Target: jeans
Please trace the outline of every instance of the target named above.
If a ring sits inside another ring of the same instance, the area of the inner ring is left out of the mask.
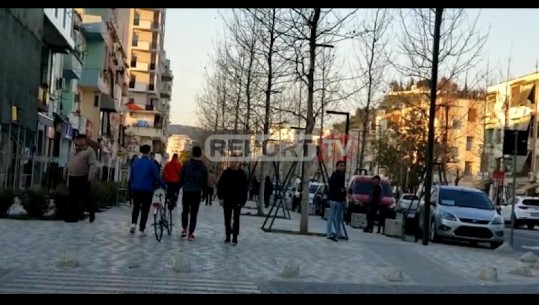
[[[334,201],[330,201],[330,209],[327,222],[327,237],[331,237],[333,236],[337,237],[341,237],[341,228],[343,220],[343,209],[344,205],[342,202]],[[335,228],[335,234],[333,234],[333,225]]]

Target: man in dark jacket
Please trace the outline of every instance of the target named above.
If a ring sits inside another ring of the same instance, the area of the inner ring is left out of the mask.
[[[198,212],[203,192],[204,192],[207,186],[208,176],[208,171],[201,159],[202,151],[198,145],[192,148],[192,158],[185,163],[182,169],[180,179],[180,184],[183,188],[182,205],[182,229],[181,237],[185,237],[188,236],[189,241],[195,240],[194,233],[196,226]]]
[[[345,164],[343,160],[336,163],[336,170],[329,179],[329,195],[328,197],[330,205],[330,210],[327,222],[327,238],[336,242],[339,239],[347,239],[341,233],[341,229],[344,213],[344,205],[346,200],[345,181]],[[333,235],[333,227],[335,227],[335,232]]]
[[[141,214],[140,219],[139,229],[141,233],[144,233],[149,212],[150,209],[155,188],[155,185],[159,185],[166,190],[167,186],[160,176],[157,168],[154,163],[150,158],[150,153],[151,147],[148,145],[143,145],[140,149],[142,157],[133,162],[131,166],[130,177],[129,182],[133,197],[132,226],[130,232],[134,235],[139,215],[139,212]]]
[[[243,170],[239,168],[239,162],[230,162],[229,167],[222,174],[219,180],[217,188],[218,196],[220,205],[223,206],[224,213],[225,233],[226,236],[225,243],[230,243],[232,234],[232,244],[236,245],[238,241],[237,238],[239,234],[241,208],[244,206],[247,200],[248,192],[248,181],[247,176]],[[233,215],[233,223],[231,227],[231,224],[232,213]]]
[[[380,182],[380,177],[377,175],[373,177],[373,185],[370,196],[367,208],[367,226],[364,230],[364,232],[371,233],[373,232],[374,224],[379,207],[382,193]]]

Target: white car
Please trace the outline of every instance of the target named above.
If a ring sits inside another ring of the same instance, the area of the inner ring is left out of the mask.
[[[517,228],[526,225],[528,229],[533,229],[537,225],[539,225],[539,197],[516,196],[517,200],[515,204],[515,227]],[[502,206],[501,213],[505,223],[511,223],[512,199],[510,199]]]
[[[410,207],[411,206],[413,200],[413,205],[411,210],[416,211],[419,205],[419,199],[416,195],[409,193],[405,193],[403,194],[402,194],[397,203],[397,211],[400,212],[407,211]]]
[[[324,183],[316,182],[311,182],[309,186],[309,194],[308,201],[309,205],[312,205],[314,200],[315,195],[317,191],[323,184]]]

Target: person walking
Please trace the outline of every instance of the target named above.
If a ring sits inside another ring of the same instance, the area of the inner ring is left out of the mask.
[[[162,173],[162,177],[164,181],[167,185],[167,199],[169,199],[169,205],[170,211],[176,206],[179,194],[180,188],[180,178],[182,167],[181,163],[179,162],[179,158],[178,154],[173,154],[172,159],[168,162],[166,164],[164,168]]]
[[[131,207],[132,205],[132,192],[130,188],[130,184],[129,179],[131,171],[131,168],[134,162],[139,158],[138,155],[134,154],[129,163],[128,173],[127,178],[128,176],[127,187],[127,199],[130,205]]]
[[[187,237],[190,242],[195,239],[194,233],[197,221],[197,217],[202,196],[202,193],[206,190],[208,178],[208,171],[201,159],[202,151],[198,145],[192,148],[192,158],[184,164],[180,177],[180,187],[183,187],[182,206],[182,228],[181,237]]]
[[[241,209],[247,202],[249,187],[247,176],[243,170],[239,168],[239,162],[229,162],[229,167],[223,172],[219,180],[217,188],[219,203],[223,208],[224,214],[225,236],[225,243],[230,243],[231,241],[233,245],[237,245],[240,225],[240,217]],[[233,223],[231,223],[232,217],[233,219]]]
[[[152,152],[151,151],[150,158],[154,163],[157,167],[159,172],[161,172],[161,165],[155,158],[155,154],[156,153]]]
[[[160,185],[163,189],[167,190],[167,185],[161,178],[159,174],[158,169],[150,158],[151,147],[148,145],[143,145],[140,149],[142,156],[134,162],[131,168],[130,179],[130,189],[132,190],[133,196],[132,227],[131,225],[130,233],[135,234],[137,223],[140,214],[139,230],[142,235],[144,233],[156,185]]]
[[[68,189],[69,203],[66,222],[78,222],[81,215],[80,204],[81,202],[83,208],[86,208],[89,214],[89,220],[92,224],[95,220],[95,209],[92,204],[91,197],[91,182],[95,177],[96,165],[96,155],[94,150],[88,146],[87,138],[85,134],[80,134],[75,137],[75,149],[71,156],[67,167]]]
[[[382,191],[380,183],[381,178],[377,175],[372,178],[373,184],[372,188],[367,207],[367,226],[363,231],[367,233],[372,233],[374,228],[374,223],[376,219],[380,206],[381,195]]]
[[[207,186],[206,191],[205,197],[206,201],[206,206],[211,206],[213,201],[214,190],[217,182],[217,179],[215,174],[212,169],[211,171],[210,169],[208,176]]]
[[[269,176],[267,176],[265,177],[264,188],[264,204],[265,208],[268,208],[270,204],[270,197],[274,190],[273,189],[273,184]]]
[[[327,238],[336,242],[339,239],[346,239],[346,237],[341,234],[341,228],[344,214],[344,207],[346,199],[345,182],[345,165],[344,161],[338,161],[336,165],[336,171],[331,176],[329,180],[329,194],[330,210],[327,219]],[[333,228],[335,228],[335,232],[333,234]]]

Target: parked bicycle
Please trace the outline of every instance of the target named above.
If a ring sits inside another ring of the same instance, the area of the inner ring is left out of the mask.
[[[158,242],[160,242],[162,238],[165,227],[169,236],[172,234],[172,224],[173,226],[172,217],[172,211],[170,208],[170,204],[169,200],[165,194],[159,193],[156,197],[160,200],[153,203],[154,211],[153,210],[154,222],[154,226],[155,236]]]

